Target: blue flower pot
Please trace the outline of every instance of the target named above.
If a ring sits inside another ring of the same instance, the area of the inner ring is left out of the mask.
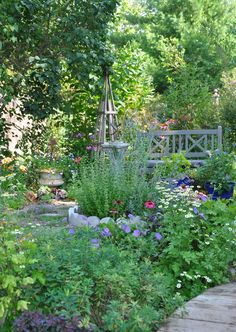
[[[178,187],[182,185],[189,186],[193,183],[193,180],[191,178],[187,177],[184,178],[179,180],[176,185]]]
[[[206,191],[207,189],[208,194],[212,195],[212,199],[215,200],[217,200],[217,198],[225,199],[229,199],[233,196],[235,184],[234,182],[230,182],[229,185],[229,190],[224,192],[220,193],[219,192],[214,190],[214,188],[210,183],[206,183],[205,186]]]

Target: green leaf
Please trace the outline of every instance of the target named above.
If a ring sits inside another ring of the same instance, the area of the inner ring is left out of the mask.
[[[28,306],[29,302],[22,300],[21,300],[17,302],[17,310],[21,310],[21,311],[29,309],[28,308]]]
[[[2,318],[3,317],[5,312],[4,307],[4,306],[1,302],[0,304],[0,318]]]
[[[24,278],[22,282],[24,286],[25,285],[27,285],[35,283],[34,282],[33,278],[29,277],[25,277],[27,278]]]
[[[16,279],[13,275],[8,275],[4,276],[4,281],[3,279],[2,287],[6,289],[7,288],[12,288],[16,287],[17,284]]]
[[[13,36],[10,38],[13,43],[17,42],[17,37],[15,36]]]

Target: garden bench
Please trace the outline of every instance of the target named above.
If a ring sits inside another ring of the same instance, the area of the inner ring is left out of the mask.
[[[157,131],[149,132],[148,135],[151,141],[151,157],[148,163],[148,168],[152,168],[159,163],[164,163],[161,159],[162,157],[169,156],[174,153],[184,152],[186,157],[191,163],[194,167],[195,165],[203,163],[206,158],[209,157],[209,151],[213,151],[217,149],[222,151],[222,127],[219,125],[217,129],[186,130]]]

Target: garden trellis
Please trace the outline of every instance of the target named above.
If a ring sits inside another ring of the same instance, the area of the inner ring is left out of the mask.
[[[115,142],[117,138],[118,126],[119,128],[117,111],[115,106],[113,93],[108,68],[104,69],[104,83],[102,97],[99,105],[98,112],[96,128],[96,136],[99,147],[107,141]]]

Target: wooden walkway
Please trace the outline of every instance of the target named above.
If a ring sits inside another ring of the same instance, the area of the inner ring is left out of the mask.
[[[236,282],[224,285],[218,286],[208,290],[202,294],[191,300],[187,303],[184,309],[178,309],[158,331],[159,332],[236,332]]]

